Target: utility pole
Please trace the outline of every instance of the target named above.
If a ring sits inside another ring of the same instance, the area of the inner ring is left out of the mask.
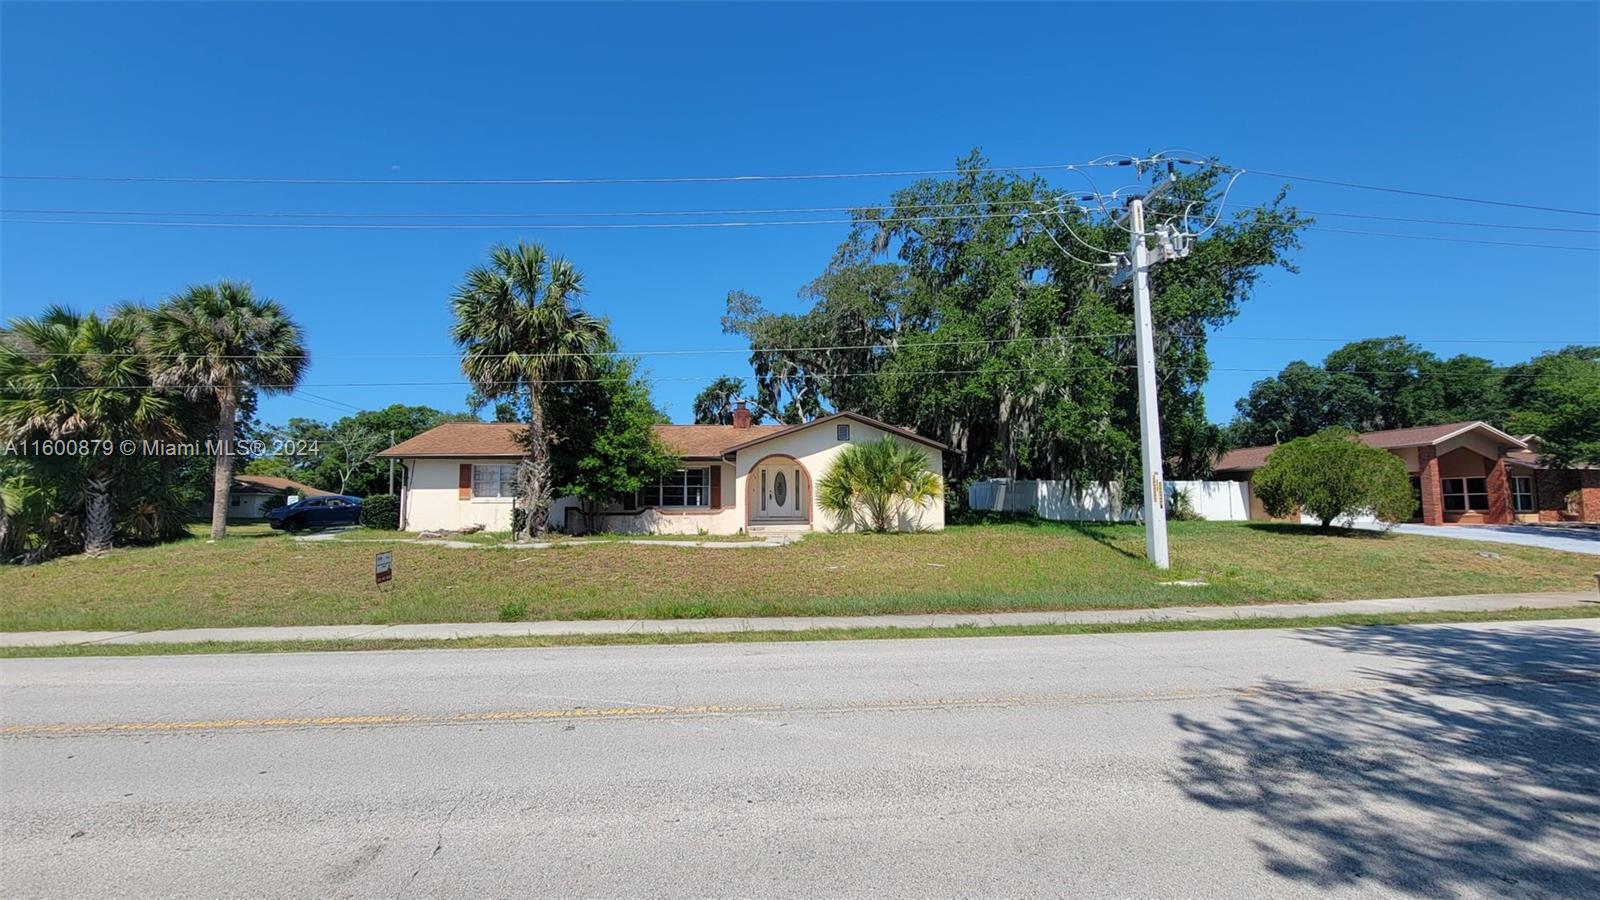
[[[1128,203],[1129,256],[1112,279],[1113,286],[1131,280],[1133,299],[1136,347],[1137,379],[1144,495],[1143,510],[1146,534],[1147,558],[1159,569],[1170,568],[1163,478],[1164,458],[1162,454],[1149,278],[1149,270],[1155,264],[1187,255],[1190,249],[1188,237],[1163,226],[1158,228],[1159,245],[1153,256],[1146,244],[1145,205],[1172,186],[1177,178],[1170,168],[1164,181],[1142,197],[1132,197]]]
[[[389,471],[388,475],[389,487],[388,493],[392,495],[395,493],[394,477],[395,475],[394,468],[395,462],[393,457],[389,457]],[[394,432],[391,428],[390,435],[390,443],[391,447],[395,445],[394,436]]]
[[[1162,457],[1153,343],[1153,323],[1148,276],[1149,252],[1146,243],[1144,212],[1145,198],[1134,197],[1129,204],[1133,304],[1135,324],[1138,400],[1141,440],[1147,558],[1159,569],[1169,569],[1168,539],[1166,523]]]

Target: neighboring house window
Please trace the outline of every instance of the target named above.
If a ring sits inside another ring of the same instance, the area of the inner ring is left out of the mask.
[[[1486,478],[1442,478],[1442,487],[1444,510],[1452,512],[1471,511],[1485,511],[1489,510]]]
[[[690,468],[675,471],[662,476],[657,483],[641,489],[635,496],[635,508],[661,507],[666,508],[692,508],[709,506],[709,468]]]
[[[846,441],[850,440],[850,428],[849,424],[838,424],[836,427],[836,440],[841,441]]]
[[[1511,480],[1513,507],[1514,511],[1522,513],[1530,513],[1536,510],[1534,495],[1533,480],[1531,476],[1513,476]]]
[[[237,507],[241,505],[241,498],[236,495],[230,497],[230,506]]]
[[[518,465],[474,465],[472,475],[472,497],[480,498],[516,497],[516,478]]]

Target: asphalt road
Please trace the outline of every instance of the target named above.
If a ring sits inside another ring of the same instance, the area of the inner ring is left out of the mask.
[[[1537,624],[791,644],[33,660],[0,662],[0,892],[6,896],[315,897],[750,895],[1600,896],[1600,619]]]

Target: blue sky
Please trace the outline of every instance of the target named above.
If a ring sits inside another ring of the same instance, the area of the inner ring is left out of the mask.
[[[5,4],[0,12],[0,170],[7,174],[180,175],[398,179],[658,176],[846,172],[941,168],[975,145],[997,164],[1050,164],[1178,146],[1276,172],[1587,210],[1600,209],[1600,7],[1594,4],[886,5],[685,5]],[[658,230],[384,230],[140,228],[5,223],[0,229],[0,315],[29,315],[54,302],[89,309],[124,300],[157,301],[187,284],[229,276],[285,302],[306,330],[314,359],[304,392],[263,403],[268,422],[403,402],[462,408],[463,384],[348,387],[347,382],[451,382],[461,377],[447,334],[449,290],[492,241],[528,237],[574,260],[587,275],[589,309],[609,317],[626,351],[734,350],[646,357],[659,402],[685,422],[693,394],[716,374],[747,374],[741,342],[718,331],[726,292],[743,288],[779,309],[799,309],[796,290],[822,270],[844,226]],[[1600,253],[1308,232],[1295,274],[1274,271],[1211,345],[1216,372],[1206,391],[1212,417],[1223,422],[1252,381],[1296,358],[1318,359],[1343,339],[1403,332],[1443,355],[1470,350],[1506,364],[1562,343],[1600,341]],[[571,186],[316,186],[0,181],[5,209],[370,213],[563,213],[613,211],[831,206],[879,202],[907,180]],[[1306,211],[1576,228],[1588,233],[1436,225],[1320,216],[1324,227],[1596,247],[1598,219],[1299,183],[1291,196]],[[1268,198],[1283,178],[1243,177],[1235,199]]]

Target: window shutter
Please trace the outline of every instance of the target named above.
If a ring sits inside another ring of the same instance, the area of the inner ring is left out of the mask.
[[[466,500],[471,498],[472,484],[472,477],[473,473],[471,464],[460,464],[459,468],[458,485],[458,499]]]
[[[713,464],[708,471],[710,483],[710,508],[715,509],[720,509],[722,505],[721,497],[722,477],[722,466],[718,464]]]

